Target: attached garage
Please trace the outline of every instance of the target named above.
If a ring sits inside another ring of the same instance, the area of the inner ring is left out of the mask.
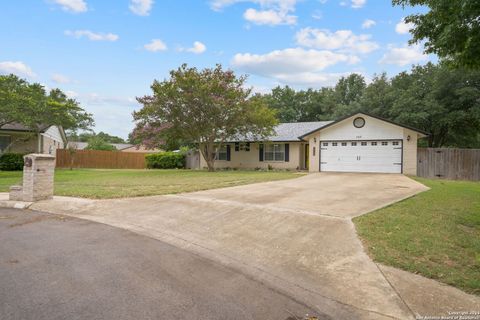
[[[376,140],[374,141],[320,141],[320,171],[325,172],[372,172],[395,173],[402,173],[402,140]]]
[[[417,162],[417,139],[428,136],[426,132],[363,113],[358,113],[325,125],[300,137],[302,139],[309,142],[310,172],[357,172],[380,173],[401,173],[415,175]]]

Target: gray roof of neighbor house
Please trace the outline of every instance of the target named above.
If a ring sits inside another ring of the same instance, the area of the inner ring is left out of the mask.
[[[69,142],[68,143],[68,147],[75,146],[75,149],[80,150],[84,150],[88,145],[88,143],[86,142],[79,142],[71,141]],[[133,144],[115,143],[109,143],[113,146],[118,150],[121,150],[134,146]]]
[[[265,141],[279,142],[296,141],[302,141],[299,137],[307,133],[318,129],[329,124],[334,121],[318,121],[314,122],[308,122],[286,123],[280,123],[274,128],[275,134],[264,139],[259,139],[252,135],[243,136],[228,142],[251,142],[260,140]]]
[[[6,124],[0,127],[0,130],[11,131],[24,131],[24,132],[28,131],[32,131],[32,130],[25,126],[21,124],[17,123],[8,123],[10,124]],[[50,126],[39,126],[39,131],[42,132],[46,131]]]

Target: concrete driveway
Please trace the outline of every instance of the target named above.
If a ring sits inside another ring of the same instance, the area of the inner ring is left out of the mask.
[[[32,208],[40,210],[66,214],[130,230],[156,238],[222,263],[263,282],[334,318],[351,319],[407,319],[413,317],[413,313],[385,278],[377,266],[366,256],[350,218],[411,196],[428,188],[402,175],[382,174],[309,174],[297,179],[263,183],[185,194],[113,200],[77,200],[59,197],[54,200],[37,203]]]

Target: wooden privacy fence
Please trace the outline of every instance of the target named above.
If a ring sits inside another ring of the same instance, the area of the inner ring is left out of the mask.
[[[57,149],[56,154],[56,167],[61,168],[85,168],[130,169],[145,169],[146,167],[145,157],[147,153],[113,151],[85,150],[76,150],[73,154],[67,149]]]
[[[417,175],[421,177],[432,178],[439,178],[457,180],[480,180],[480,149],[468,149],[446,148],[418,148],[417,159]]]

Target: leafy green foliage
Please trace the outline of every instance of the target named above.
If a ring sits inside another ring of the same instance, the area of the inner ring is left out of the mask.
[[[443,64],[437,65],[429,63],[423,66],[415,66],[408,72],[403,72],[390,79],[384,74],[376,75],[367,86],[362,76],[353,74],[345,78],[341,78],[333,89],[325,88],[317,90],[296,91],[289,87],[278,87],[273,89],[271,93],[260,97],[267,105],[276,110],[279,118],[283,122],[333,120],[356,112],[361,111],[430,132],[427,142],[428,146],[435,147],[445,146],[479,148],[480,144],[480,71],[461,69],[452,70]]]
[[[209,170],[213,171],[215,158],[215,148],[229,139],[247,134],[252,134],[260,137],[269,135],[276,123],[275,114],[265,104],[263,100],[255,97],[250,98],[251,90],[244,88],[246,78],[242,76],[238,77],[230,70],[223,70],[219,64],[214,68],[208,68],[200,71],[195,68],[190,68],[184,64],[179,68],[170,72],[170,78],[161,82],[155,80],[152,86],[153,95],[136,99],[144,106],[141,110],[134,113],[134,118],[137,123],[133,139],[138,140],[148,147],[162,147],[166,141],[179,141],[202,144],[200,150],[206,160]]]
[[[0,127],[6,124],[15,123],[21,124],[35,132],[51,125],[56,125],[61,126],[66,130],[87,129],[94,124],[91,114],[84,111],[76,100],[68,98],[60,89],[53,89],[47,94],[43,86],[37,83],[29,83],[25,80],[21,79],[14,75],[0,75]]]
[[[1,155],[0,156],[0,170],[3,171],[18,171],[23,170],[24,161],[23,158],[23,154],[13,153],[5,153]]]
[[[426,53],[434,53],[456,67],[465,67],[475,69],[480,68],[480,21],[480,2],[477,0],[393,0],[393,5],[410,6],[425,6],[430,9],[427,13],[419,14],[413,14],[406,17],[405,22],[415,24],[412,30],[413,38],[410,43],[424,43]]]
[[[85,150],[93,150],[112,151],[116,151],[117,149],[112,145],[100,137],[96,136],[94,136],[88,140],[88,144]]]
[[[155,154],[150,154],[145,157],[147,166],[147,168],[154,169],[180,169],[185,168],[186,157],[184,153],[176,152],[162,152]]]
[[[103,140],[108,143],[126,143],[124,139],[120,137],[111,135],[107,133],[101,132],[97,133],[93,132],[84,132],[79,134],[73,133],[72,132],[69,136],[68,134],[68,140],[72,141],[83,142],[87,142],[94,137],[97,137]]]

